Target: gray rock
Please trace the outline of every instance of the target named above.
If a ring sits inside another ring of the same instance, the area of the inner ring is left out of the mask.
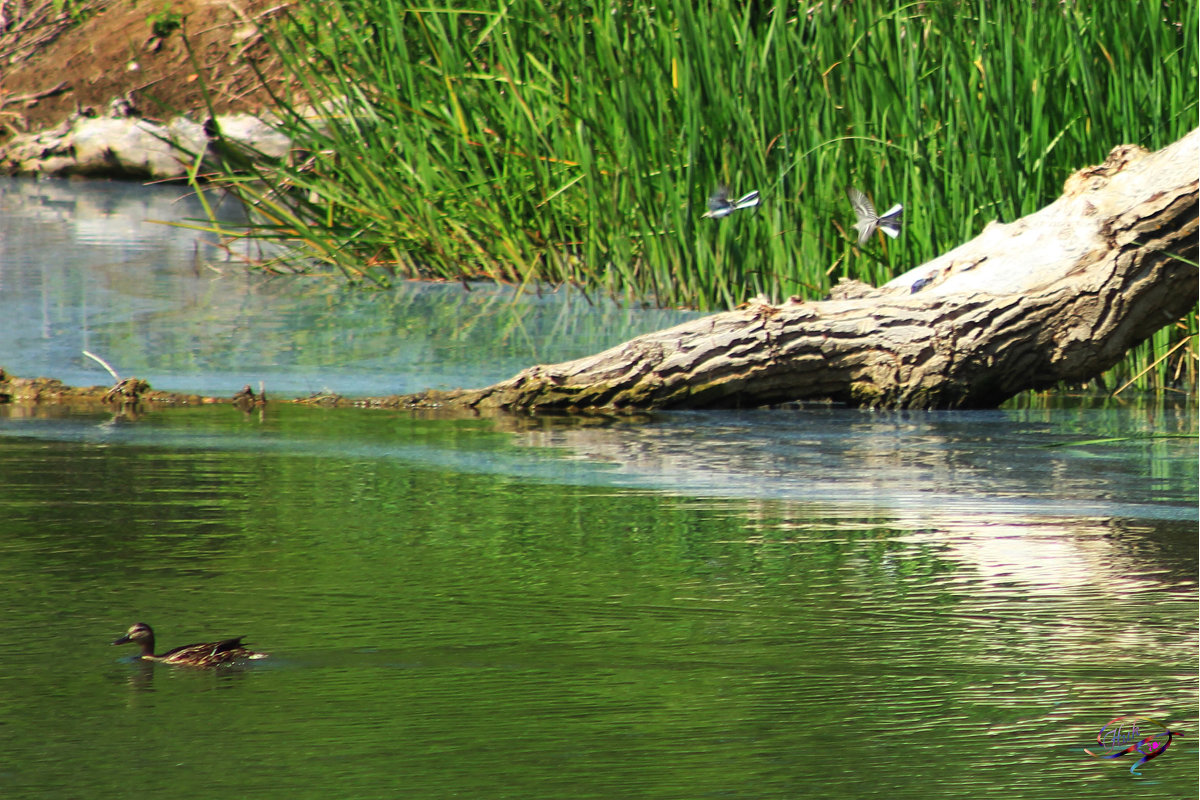
[[[209,157],[209,140],[203,125],[185,117],[177,117],[164,124],[128,115],[124,109],[116,109],[114,115],[99,117],[76,116],[55,128],[37,133],[18,135],[0,147],[0,172],[11,175],[80,176],[138,179],[185,178],[200,152]],[[251,147],[267,159],[284,158],[290,149],[290,141],[265,119],[247,114],[219,116],[216,123],[224,135],[235,142]]]

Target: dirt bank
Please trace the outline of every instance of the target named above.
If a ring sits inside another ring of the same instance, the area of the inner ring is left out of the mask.
[[[57,4],[66,10],[56,12],[54,0],[43,0],[15,7],[0,0],[0,145],[16,134],[53,128],[74,113],[103,113],[115,98],[131,98],[140,115],[160,119],[191,111],[203,116],[205,105],[200,84],[207,84],[216,113],[261,111],[270,107],[270,99],[252,65],[256,66],[276,89],[283,89],[282,73],[262,37],[261,29],[279,18],[288,5],[258,0],[84,0]],[[196,63],[189,56],[184,37],[191,43]]]

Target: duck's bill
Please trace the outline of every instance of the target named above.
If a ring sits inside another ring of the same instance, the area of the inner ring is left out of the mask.
[[[131,641],[130,637],[126,634],[110,643],[113,645],[118,645],[127,643]]]

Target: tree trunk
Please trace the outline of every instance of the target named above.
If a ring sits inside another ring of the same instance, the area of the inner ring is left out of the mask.
[[[420,394],[407,399],[411,405],[449,405],[516,410],[698,408],[746,407],[823,398],[853,405],[899,408],[994,407],[1021,391],[1092,379],[1118,362],[1128,350],[1194,308],[1197,300],[1198,130],[1153,155],[1136,146],[1115,147],[1104,164],[1077,172],[1066,181],[1063,196],[1046,208],[1009,224],[992,223],[975,239],[875,289],[861,284],[841,284],[829,300],[808,303],[794,298],[775,306],[762,301],[639,337],[595,355],[555,365],[533,366],[508,380],[480,390]]]

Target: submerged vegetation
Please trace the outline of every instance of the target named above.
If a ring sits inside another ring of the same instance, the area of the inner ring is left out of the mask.
[[[1111,146],[1133,142],[1154,150],[1173,142],[1197,124],[1197,5],[1187,0],[1113,0],[1013,3],[955,0],[897,3],[878,0],[761,3],[735,0],[594,3],[503,0],[493,9],[446,1],[419,8],[396,0],[304,0],[273,41],[294,78],[317,109],[278,97],[282,127],[301,152],[288,164],[268,164],[226,144],[224,168],[209,183],[232,191],[257,211],[254,235],[288,243],[290,269],[335,268],[352,279],[386,282],[395,277],[488,278],[509,283],[572,282],[594,291],[667,305],[726,308],[752,297],[820,296],[841,276],[878,284],[968,239],[991,220],[1011,221],[1052,201],[1073,169],[1103,161]],[[1177,348],[1138,379],[1142,386],[1170,384],[1180,370],[1195,384],[1195,314],[1178,328],[1165,329],[1122,367],[1122,382]],[[881,210],[902,202],[907,226],[899,240],[876,235],[857,247],[847,185],[863,188]],[[707,197],[721,185],[734,197],[758,189],[761,203],[721,219],[704,219]]]

